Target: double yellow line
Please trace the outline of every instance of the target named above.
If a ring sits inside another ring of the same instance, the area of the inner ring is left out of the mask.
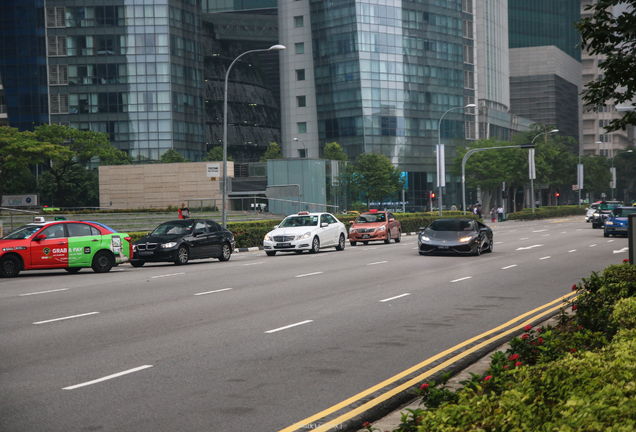
[[[430,358],[376,385],[335,405],[279,431],[280,432],[291,432],[303,429],[303,425],[316,425],[311,430],[316,431],[326,431],[336,428],[343,423],[369,410],[374,407],[421,382],[425,379],[478,350],[491,344],[496,340],[515,333],[521,328],[535,321],[540,318],[551,314],[563,306],[561,305],[549,307],[557,303],[561,303],[575,294],[571,293],[556,299],[537,308],[521,315],[499,326],[465,341]],[[438,360],[476,341],[489,336],[512,325],[514,327],[464,351],[408,381],[392,389],[348,412],[319,426],[316,422],[334,413],[347,407],[356,402]],[[536,315],[533,314],[547,307],[550,308]],[[531,318],[521,323],[517,322],[532,315]]]

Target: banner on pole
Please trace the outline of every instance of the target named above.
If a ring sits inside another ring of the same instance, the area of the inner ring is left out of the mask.
[[[535,180],[536,178],[535,165],[534,153],[535,149],[530,149],[529,152],[529,179]]]

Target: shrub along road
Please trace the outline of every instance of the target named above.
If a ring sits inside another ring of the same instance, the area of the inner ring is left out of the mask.
[[[9,431],[89,429],[151,431],[233,431],[299,429],[303,421],[451,347],[570,292],[573,283],[626,257],[626,238],[604,238],[580,217],[551,220],[494,224],[495,252],[477,257],[419,257],[415,237],[404,237],[401,243],[346,247],[345,251],[325,250],[317,254],[265,256],[264,252],[236,253],[227,264],[207,259],[181,267],[159,263],[135,269],[123,264],[108,274],[52,272],[24,272],[18,279],[0,280],[0,330],[3,353],[0,405],[0,429]]]

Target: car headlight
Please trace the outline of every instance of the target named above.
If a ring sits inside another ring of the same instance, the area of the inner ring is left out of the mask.
[[[268,234],[265,234],[264,239],[264,241],[273,241],[271,237],[269,236],[269,232]]]
[[[609,225],[615,225],[615,223],[611,221],[606,221],[606,223],[604,224]]]
[[[172,248],[176,246],[178,244],[175,242],[169,242],[167,243],[161,244],[160,247],[165,249],[170,248]]]
[[[419,240],[421,241],[419,242],[429,242],[430,240],[430,238],[426,236],[420,236]]]
[[[297,236],[296,240],[298,240],[307,239],[311,237],[311,232],[307,232],[301,235]]]
[[[381,226],[378,228],[377,229],[378,232],[384,231],[386,230],[386,226],[382,225],[384,226]]]
[[[459,241],[463,243],[464,242],[468,242],[472,240],[473,238],[473,236],[467,236],[469,237],[464,237],[459,239]]]
[[[354,234],[356,230],[354,228],[350,228],[349,231],[350,234]]]
[[[132,246],[132,250],[135,251],[137,251],[137,246],[133,244]]]

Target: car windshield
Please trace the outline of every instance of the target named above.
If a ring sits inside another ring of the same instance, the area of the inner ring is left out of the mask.
[[[356,219],[355,223],[368,223],[385,222],[386,220],[386,215],[383,213],[380,213],[376,214],[365,214],[361,215]]]
[[[27,239],[31,237],[35,232],[43,227],[39,225],[25,225],[12,232],[4,237],[4,239]]]
[[[636,208],[616,208],[612,211],[612,215],[615,217],[627,217],[627,215],[636,213]]]
[[[622,203],[603,203],[599,205],[599,209],[602,210],[609,210],[622,206]]]
[[[473,229],[471,225],[471,221],[465,220],[460,220],[456,219],[454,220],[437,220],[432,223],[428,228],[436,231],[470,231]]]
[[[318,221],[319,215],[306,215],[304,216],[290,216],[285,219],[278,227],[291,227],[312,226],[318,226]]]
[[[182,235],[187,234],[190,230],[194,222],[193,220],[181,220],[179,221],[175,221],[167,222],[157,227],[150,235]]]

